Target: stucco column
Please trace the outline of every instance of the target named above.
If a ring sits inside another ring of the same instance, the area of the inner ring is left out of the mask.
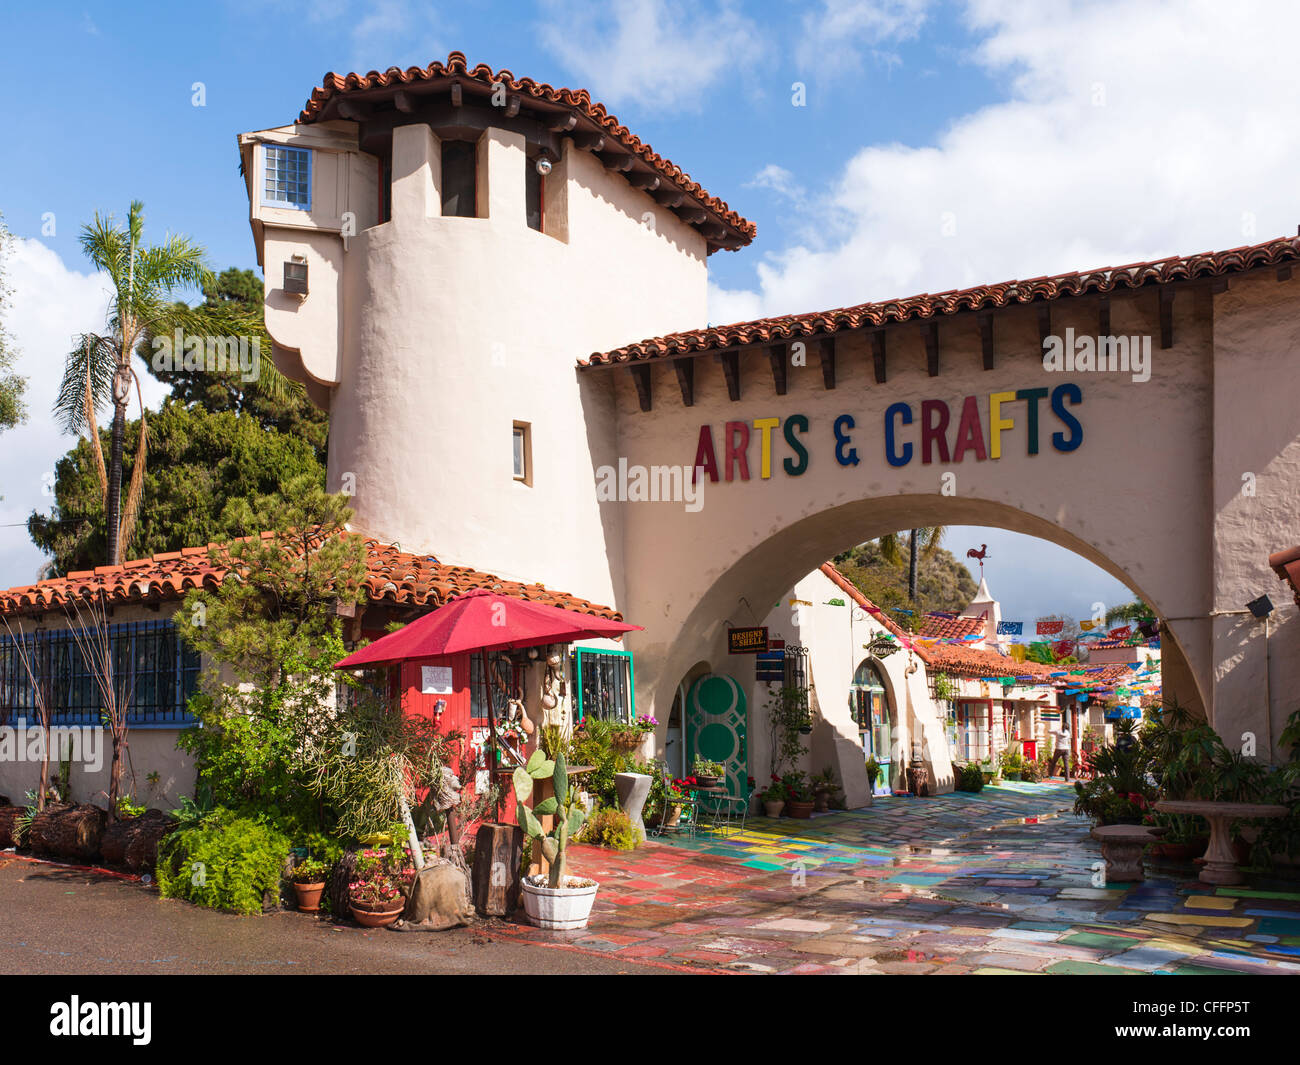
[[[477,172],[479,216],[526,230],[527,222],[525,177],[526,155],[525,135],[496,128],[488,128],[478,142],[478,167]]]
[[[397,127],[393,130],[392,153],[392,219],[394,223],[420,221],[441,215],[440,181],[441,177],[441,154],[440,143],[429,127],[421,122]]]

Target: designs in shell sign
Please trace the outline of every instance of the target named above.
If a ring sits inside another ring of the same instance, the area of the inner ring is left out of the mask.
[[[726,421],[717,433],[710,423],[700,426],[694,462],[697,478],[701,472],[713,482],[772,478],[777,465],[787,477],[805,474],[815,453],[826,450],[840,466],[858,466],[868,454],[882,452],[888,465],[902,468],[919,459],[921,464],[958,465],[972,456],[976,461],[1001,459],[1008,452],[1036,455],[1048,447],[1064,454],[1075,450],[1082,444],[1085,428],[1074,410],[1083,402],[1082,387],[1070,381],[1051,389],[1039,387],[967,396],[960,400],[924,399],[918,403],[894,402],[885,411],[880,425],[863,424],[852,413],[843,413],[818,425],[806,414],[754,418],[752,422]]]

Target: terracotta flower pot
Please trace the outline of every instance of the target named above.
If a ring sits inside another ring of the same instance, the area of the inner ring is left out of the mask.
[[[782,814],[785,804],[785,800],[778,800],[772,801],[764,800],[763,805],[766,816],[773,818],[779,818]]]
[[[814,801],[790,800],[787,805],[787,810],[788,816],[795,818],[806,819],[810,818],[814,808]]]
[[[365,904],[349,900],[349,907],[353,917],[362,927],[373,928],[382,928],[392,924],[399,919],[405,908],[405,898],[381,904]]]
[[[319,911],[321,897],[326,883],[322,881],[317,883],[293,883],[297,900],[297,907],[301,912],[314,913]]]

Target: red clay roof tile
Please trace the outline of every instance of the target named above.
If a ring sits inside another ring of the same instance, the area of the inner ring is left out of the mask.
[[[62,577],[0,591],[0,615],[30,613],[64,607],[102,593],[110,605],[159,602],[182,598],[191,588],[218,588],[228,570],[212,562],[208,545],[132,561],[117,567],[98,567],[93,571],[77,571]],[[436,607],[473,588],[485,588],[521,598],[621,621],[621,614],[612,609],[535,583],[525,584],[466,567],[440,564],[431,556],[403,552],[397,547],[366,538],[368,574],[364,582],[370,601]]]
[[[480,86],[487,93],[499,82],[508,92],[519,94],[521,106],[546,112],[553,116],[566,110],[596,127],[600,134],[610,139],[646,164],[663,181],[697,202],[713,223],[727,229],[729,240],[721,245],[732,250],[750,243],[756,235],[756,225],[737,214],[725,201],[713,196],[675,164],[661,156],[617,120],[601,103],[593,102],[588,91],[554,87],[528,78],[517,79],[508,69],[496,71],[482,63],[470,68],[464,54],[453,50],[445,63],[436,60],[426,67],[413,66],[403,70],[393,66],[382,72],[338,74],[329,71],[312,94],[297,120],[306,124],[334,116],[330,105],[335,98],[354,93],[390,89],[394,90],[417,84],[441,81]]]
[[[984,635],[986,621],[982,618],[961,616],[954,617],[933,613],[928,613],[923,616],[919,635],[928,638],[960,638],[970,635]]]
[[[580,369],[623,364],[713,350],[793,340],[854,329],[955,314],[964,311],[1054,300],[1061,297],[1114,292],[1119,289],[1221,276],[1262,267],[1283,265],[1300,259],[1300,236],[1277,239],[1234,249],[1020,281],[1013,281],[803,314],[773,317],[676,333],[645,340],[578,360]]]

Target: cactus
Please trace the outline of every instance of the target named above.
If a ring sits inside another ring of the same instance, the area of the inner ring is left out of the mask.
[[[566,763],[562,752],[551,762],[540,749],[532,754],[525,766],[516,769],[512,775],[517,804],[518,823],[530,841],[539,840],[542,853],[550,864],[549,887],[555,888],[563,886],[566,873],[566,851],[569,838],[580,829],[586,818],[586,812],[579,802],[577,790],[569,787]],[[554,794],[540,801],[531,809],[524,804],[532,795],[534,781],[548,778],[552,781]],[[550,833],[543,832],[539,817],[553,814],[556,825]]]

